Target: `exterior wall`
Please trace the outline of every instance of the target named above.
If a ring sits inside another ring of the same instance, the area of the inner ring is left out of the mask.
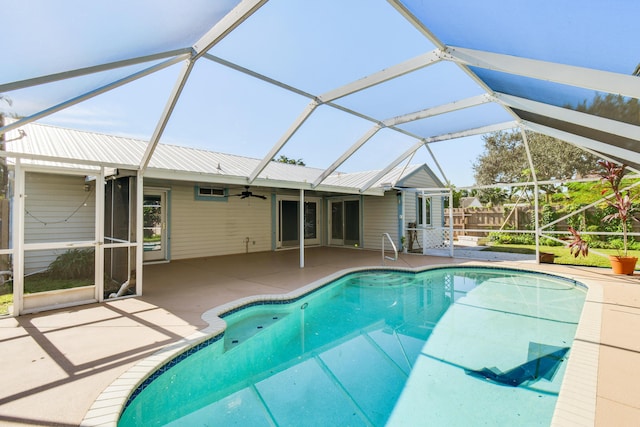
[[[75,242],[82,241],[93,241],[95,237],[95,182],[90,183],[87,192],[84,176],[51,174],[27,172],[25,186],[25,243]],[[50,263],[65,250],[41,250],[25,252],[25,273],[28,274],[47,269]]]
[[[271,251],[272,224],[271,219],[271,195],[256,188],[251,190],[256,194],[267,195],[267,200],[256,198],[241,199],[230,195],[226,201],[195,200],[194,185],[180,184],[171,184],[171,202],[169,208],[171,259],[181,259],[243,253],[248,249],[245,242],[249,237],[248,252]]]
[[[414,222],[419,223],[418,214],[419,193],[408,192],[403,195],[406,198],[404,206],[405,227],[409,223]],[[426,196],[431,198],[431,209],[430,216],[431,222],[431,227],[442,227],[445,221],[444,214],[444,197],[436,195],[431,196]]]
[[[421,202],[420,194],[412,191],[408,191],[404,193],[405,200],[404,203],[404,225],[406,230],[413,223],[418,225],[418,231],[405,230],[406,240],[405,249],[414,252],[425,248],[438,247],[443,247],[447,239],[448,231],[443,229],[444,225],[444,204],[445,200],[444,196],[438,194],[434,195],[426,195],[430,200],[429,224],[424,231],[421,228],[419,214],[419,205]]]
[[[272,249],[272,205],[271,194],[262,192],[256,188],[252,189],[253,193],[267,196],[268,200],[256,199],[241,199],[237,197],[228,197],[227,201],[205,201],[195,200],[193,185],[178,184],[171,184],[170,223],[170,241],[171,259],[183,259],[199,257],[244,253],[247,249],[245,241],[249,237],[249,252],[268,251]],[[398,234],[398,200],[395,192],[388,192],[384,197],[364,196],[362,204],[363,232],[362,239],[365,249],[381,249],[381,233],[388,232],[399,248],[400,240]],[[321,235],[327,234],[325,221],[321,221]]]
[[[442,188],[442,183],[438,182],[425,171],[421,171],[413,174],[407,178],[402,180],[402,187],[409,188]]]
[[[417,213],[418,215],[417,202],[418,196],[412,192],[403,193],[404,200],[403,217],[404,217],[405,227],[408,227],[408,224],[413,222],[417,224]]]
[[[267,196],[267,200],[255,198],[246,199],[230,196],[225,201],[196,200],[193,184],[171,182],[164,185],[155,183],[151,186],[170,188],[169,221],[169,236],[170,258],[174,260],[192,258],[272,250],[273,223],[272,195],[254,187],[254,193]],[[29,213],[25,217],[25,242],[32,243],[70,241],[90,241],[94,240],[95,204],[95,191],[86,192],[84,176],[58,175],[28,172],[26,208]],[[401,247],[399,231],[399,207],[396,191],[389,191],[383,197],[367,196],[362,198],[362,242],[365,249],[381,249],[381,233],[389,233],[397,247]],[[27,273],[46,269],[61,251],[42,251],[27,251],[25,266]],[[416,205],[415,199],[405,202],[405,221],[415,220]],[[434,224],[438,224],[442,214],[441,201],[434,197],[432,208]],[[326,223],[321,221],[320,236],[326,236]],[[63,221],[72,214],[68,221]]]
[[[363,205],[363,247],[366,249],[381,249],[382,233],[389,233],[397,248],[401,246],[398,234],[398,210],[399,212],[398,198],[395,191],[385,192],[383,197],[370,196],[364,197]],[[390,249],[389,244],[385,248]]]
[[[431,223],[432,227],[442,227],[444,224],[444,197],[438,196],[431,196]]]

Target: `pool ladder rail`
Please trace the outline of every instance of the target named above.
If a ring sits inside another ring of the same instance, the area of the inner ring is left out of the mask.
[[[383,267],[385,264],[385,260],[396,261],[398,260],[398,250],[389,233],[382,233],[382,263]],[[394,253],[393,257],[386,255],[385,246],[385,241],[388,240],[392,247]]]

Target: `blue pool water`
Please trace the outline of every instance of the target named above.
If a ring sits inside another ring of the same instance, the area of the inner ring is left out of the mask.
[[[223,316],[228,326],[223,335],[211,339],[164,366],[135,391],[121,416],[119,426],[171,425],[176,426],[397,426],[420,425],[450,426],[487,425],[549,426],[587,290],[573,282],[551,276],[503,269],[455,267],[435,269],[417,273],[377,270],[350,274],[296,300],[253,305]]]

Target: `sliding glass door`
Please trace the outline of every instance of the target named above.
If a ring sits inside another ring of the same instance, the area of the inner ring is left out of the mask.
[[[282,198],[278,200],[278,219],[277,226],[278,232],[277,247],[288,247],[299,246],[300,242],[299,201],[292,198]],[[304,245],[316,245],[320,244],[320,233],[318,232],[320,221],[320,199],[307,199],[304,203]]]
[[[330,244],[341,246],[356,246],[360,244],[360,205],[359,200],[337,200],[330,202]]]

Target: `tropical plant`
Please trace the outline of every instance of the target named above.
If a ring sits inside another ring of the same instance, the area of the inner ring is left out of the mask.
[[[604,186],[601,191],[601,195],[611,193],[605,197],[608,212],[601,219],[602,223],[610,223],[614,220],[619,220],[623,237],[619,245],[622,249],[623,255],[609,256],[614,274],[633,274],[637,258],[628,256],[628,220],[639,221],[633,214],[636,208],[634,202],[638,195],[632,195],[629,190],[622,190],[622,181],[626,171],[626,165],[621,165],[605,160],[600,160],[596,163],[602,168],[599,173],[601,182]],[[570,251],[576,257],[580,255],[588,256],[588,241],[582,238],[579,233],[572,227],[568,227],[572,235],[572,240],[569,244]]]
[[[583,240],[579,232],[574,229],[573,227],[569,226],[568,229],[572,235],[572,239],[568,246],[569,246],[570,252],[576,258],[581,255],[587,258],[588,252],[589,245],[587,241]]]
[[[610,222],[614,220],[619,220],[622,228],[623,242],[622,248],[625,258],[628,252],[628,221],[631,220],[639,221],[633,214],[635,210],[634,201],[638,196],[638,194],[632,195],[630,191],[620,191],[621,183],[626,171],[626,164],[618,165],[612,162],[605,160],[601,160],[597,163],[602,169],[600,173],[601,181],[605,186],[601,193],[603,195],[611,190],[613,197],[605,199],[608,206],[614,208],[613,212],[601,218],[603,222]]]

